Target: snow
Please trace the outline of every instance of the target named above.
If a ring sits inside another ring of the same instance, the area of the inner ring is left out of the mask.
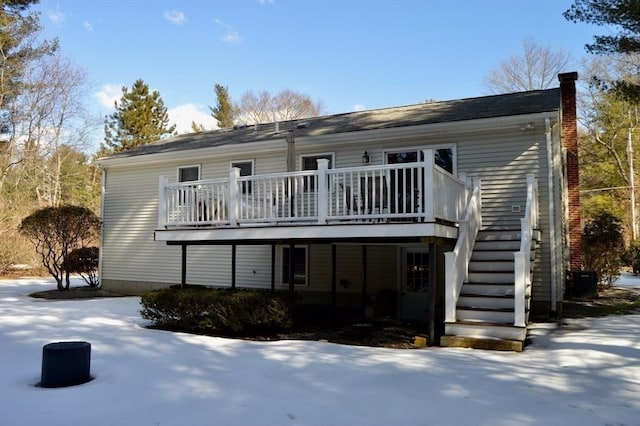
[[[139,316],[139,297],[57,301],[29,298],[28,293],[55,288],[51,280],[41,279],[0,280],[0,426],[29,425],[355,425],[640,425],[640,314],[565,321],[561,327],[550,323],[534,325],[532,343],[521,353],[445,348],[406,350],[346,346],[323,342],[296,341],[256,342],[150,330]],[[91,372],[94,380],[79,386],[51,389],[36,387],[40,379],[42,348],[48,342],[84,340],[92,344]]]

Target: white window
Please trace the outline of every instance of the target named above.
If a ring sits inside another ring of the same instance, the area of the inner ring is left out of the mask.
[[[200,165],[193,165],[191,166],[184,166],[178,167],[177,172],[177,178],[178,182],[187,182],[200,180]]]
[[[334,160],[334,153],[323,153],[321,154],[315,154],[311,155],[301,156],[301,170],[305,171],[308,170],[317,170],[318,168],[317,160],[322,159],[326,159],[329,161],[328,168],[331,169],[333,168]],[[315,188],[315,180],[310,178],[311,179],[305,179],[304,190],[312,192]]]
[[[294,274],[294,285],[308,285],[308,246],[294,246],[295,253]],[[282,279],[281,280],[283,285],[289,285],[289,253],[290,249],[289,246],[283,246],[281,253],[282,264],[281,275]]]
[[[254,172],[254,160],[244,160],[242,161],[235,161],[231,162],[231,168],[240,168],[240,177],[247,176],[253,176]],[[250,181],[246,182],[243,182],[242,187],[242,193],[245,194],[251,193],[252,189],[251,182]]]

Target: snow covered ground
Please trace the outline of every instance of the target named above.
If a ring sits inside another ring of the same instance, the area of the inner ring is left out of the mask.
[[[345,346],[323,342],[291,341],[257,342],[207,337],[145,329],[145,321],[138,316],[139,297],[69,301],[53,301],[29,298],[31,292],[55,288],[49,279],[0,280],[0,425],[62,425],[66,426],[135,425],[530,425],[640,425],[640,315],[614,316],[596,319],[571,320],[559,328],[552,324],[536,324],[532,344],[522,353],[502,353],[468,349],[436,348],[401,350]],[[96,379],[80,386],[52,389],[39,388],[42,348],[47,343],[66,340],[83,340],[92,343],[91,373]]]

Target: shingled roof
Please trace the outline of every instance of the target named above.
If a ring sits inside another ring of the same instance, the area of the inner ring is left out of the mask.
[[[560,89],[550,89],[427,103],[362,111],[287,121],[278,123],[279,133],[274,135],[274,123],[246,126],[233,129],[221,129],[175,136],[115,154],[111,158],[127,157],[170,152],[233,144],[238,144],[284,138],[288,130],[295,130],[296,137],[314,136],[370,130],[449,122],[557,111],[560,104]]]

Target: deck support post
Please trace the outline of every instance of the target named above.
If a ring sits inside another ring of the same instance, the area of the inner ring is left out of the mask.
[[[437,268],[436,261],[436,247],[435,243],[429,243],[428,257],[429,271],[429,278],[428,295],[429,305],[428,309],[429,313],[428,324],[428,340],[429,346],[433,346],[439,343],[436,335],[436,323],[439,319],[436,313],[438,301],[437,298],[438,293],[436,279],[437,279],[436,268]]]
[[[294,294],[295,278],[295,245],[292,239],[289,243],[289,269],[288,273],[289,293]]]
[[[232,244],[231,263],[231,288],[234,289],[236,288],[236,264],[237,250],[237,246],[236,244]]]
[[[366,320],[367,314],[367,286],[368,282],[367,267],[367,247],[364,243],[362,246],[362,260],[363,276],[361,301],[362,301],[363,316]]]
[[[336,313],[337,291],[337,247],[334,243],[331,246],[331,266],[332,270],[331,279],[331,297],[332,315],[332,319],[335,323],[336,317]]]
[[[276,247],[275,243],[271,243],[271,291],[275,292],[275,253]]]
[[[182,257],[181,258],[181,286],[183,289],[186,285],[186,281],[187,259],[187,244],[182,243],[181,246]]]

